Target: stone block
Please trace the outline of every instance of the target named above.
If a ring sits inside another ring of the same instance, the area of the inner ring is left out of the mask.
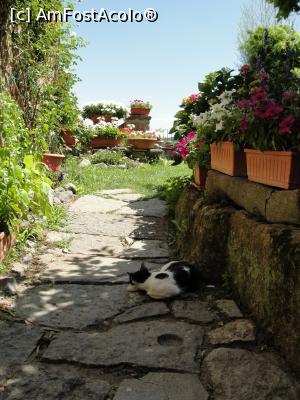
[[[227,198],[240,207],[252,214],[261,216],[265,218],[266,214],[266,204],[272,193],[273,189],[269,187],[251,182],[244,178],[233,177],[211,170],[208,174],[205,189],[207,194],[217,198]]]
[[[56,339],[52,342],[43,355],[43,359],[54,362],[74,362],[83,365],[109,367],[118,366],[123,364],[156,369],[164,369],[197,373],[200,369],[196,359],[197,352],[203,341],[203,330],[198,326],[182,322],[162,321],[147,321],[119,325],[106,332],[82,332],[78,333],[65,331],[58,334]]]
[[[149,373],[140,379],[129,379],[122,382],[115,396],[114,400],[172,400],[208,400],[209,396],[196,375],[189,374],[167,373]]]
[[[277,190],[272,193],[269,199],[266,206],[266,218],[268,222],[278,223],[282,223],[295,224],[300,225],[300,190]]]
[[[258,354],[245,350],[239,349],[219,348],[212,351],[204,360],[202,366],[202,370],[207,376],[212,392],[213,400],[264,400],[268,399],[277,400],[298,400],[300,395],[299,387],[295,381],[283,370],[273,356],[269,353]]]
[[[298,229],[293,229],[288,226],[274,224],[272,225],[255,221],[244,212],[237,212],[232,215],[230,235],[228,241],[228,258],[227,267],[235,289],[242,302],[260,324],[267,330],[273,334],[275,345],[280,349],[282,353],[295,367],[300,369],[300,233]]]

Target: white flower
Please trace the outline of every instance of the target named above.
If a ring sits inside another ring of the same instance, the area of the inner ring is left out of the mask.
[[[93,122],[89,119],[85,119],[84,118],[83,123],[86,127],[90,127],[94,126]]]
[[[224,125],[222,120],[220,120],[216,125],[216,131],[222,131],[224,129]]]

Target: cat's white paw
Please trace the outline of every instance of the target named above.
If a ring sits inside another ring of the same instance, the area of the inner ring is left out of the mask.
[[[131,284],[129,284],[127,288],[127,291],[130,292],[135,292],[139,290],[137,287]]]

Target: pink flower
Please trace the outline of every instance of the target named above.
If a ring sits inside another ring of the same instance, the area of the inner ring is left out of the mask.
[[[291,130],[293,123],[294,125],[295,119],[292,115],[289,115],[283,120],[282,121],[279,125],[278,131],[281,133],[287,134],[291,134]]]
[[[248,72],[250,68],[250,65],[249,64],[245,64],[241,67],[240,72],[243,74]]]
[[[190,104],[195,102],[199,100],[198,99],[202,96],[201,95],[200,93],[196,94],[192,94],[189,96],[184,98],[183,100],[183,104]]]
[[[175,153],[179,154],[182,158],[186,158],[186,157],[190,152],[189,148],[187,147],[189,142],[195,138],[196,134],[196,132],[194,131],[192,131],[188,133],[186,137],[185,137],[177,144],[176,148]]]
[[[191,94],[189,97],[190,101],[193,102],[197,101],[199,99],[200,95],[201,94]]]
[[[283,108],[274,101],[276,100],[271,99],[258,105],[254,111],[254,115],[259,118],[264,119],[266,119],[275,120],[279,118],[279,114],[283,111]]]
[[[251,98],[252,103],[260,102],[261,101],[265,101],[267,98],[267,94],[265,90],[260,88],[258,89],[257,89],[253,96]]]
[[[54,164],[49,163],[48,166],[51,170],[54,174],[57,170],[57,166]]]
[[[251,107],[252,105],[252,101],[250,100],[243,99],[238,102],[238,107],[241,109],[245,108],[246,109]]]
[[[191,133],[190,131],[186,137],[187,140],[189,141],[195,138],[196,134],[196,132],[195,131],[191,131]]]

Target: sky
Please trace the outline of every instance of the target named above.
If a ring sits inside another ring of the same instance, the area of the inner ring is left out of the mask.
[[[158,20],[154,22],[131,23],[83,22],[76,25],[74,31],[87,41],[87,46],[78,50],[82,60],[76,67],[76,71],[81,81],[75,86],[75,92],[78,97],[80,107],[86,103],[101,101],[115,101],[129,105],[131,100],[140,99],[151,102],[153,106],[151,113],[151,129],[171,129],[174,115],[179,109],[179,105],[184,97],[198,91],[197,83],[208,73],[226,66],[236,68],[240,63],[237,47],[238,28],[241,16],[241,5],[244,0],[83,0],[74,8],[81,11],[105,8],[109,11],[134,9],[140,11],[153,7],[158,13]]]

